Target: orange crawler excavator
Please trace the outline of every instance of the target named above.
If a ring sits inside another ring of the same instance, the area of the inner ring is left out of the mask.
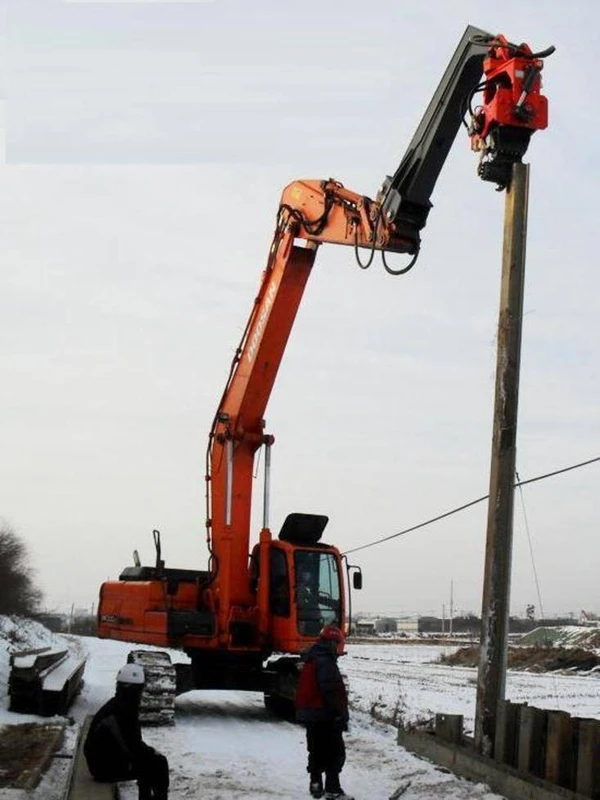
[[[155,531],[156,565],[126,567],[118,581],[103,583],[99,596],[98,636],[185,651],[191,663],[172,666],[166,654],[136,651],[129,657],[146,664],[149,673],[156,666],[154,715],[148,714],[149,721],[172,721],[174,694],[194,687],[264,691],[267,707],[283,713],[293,700],[299,654],[309,646],[325,623],[346,624],[349,614],[348,574],[352,571],[354,589],[362,585],[360,569],[347,565],[337,548],[321,541],[328,517],[303,513],[290,513],[275,539],[269,527],[269,473],[272,436],[265,431],[264,412],[320,243],[352,246],[362,268],[368,266],[378,250],[389,274],[404,274],[414,265],[420,250],[420,235],[431,207],[430,194],[462,122],[466,126],[473,148],[479,155],[478,175],[504,189],[510,181],[512,165],[522,159],[534,131],[547,127],[547,100],[541,93],[542,61],[554,48],[536,54],[528,47],[468,26],[396,172],[386,178],[375,200],[352,192],[333,180],[303,180],[292,183],[283,191],[273,242],[255,301],[210,430],[206,462],[208,566],[206,570],[166,568],[161,557],[160,536]],[[251,497],[255,457],[260,447],[265,449],[264,521],[256,542],[250,550]],[[386,253],[409,254],[409,263],[401,268],[389,266]],[[482,94],[480,105],[472,107],[476,94]],[[360,251],[368,253],[366,263],[360,261]]]

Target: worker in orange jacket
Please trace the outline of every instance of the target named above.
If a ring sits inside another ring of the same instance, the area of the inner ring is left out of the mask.
[[[346,689],[337,664],[338,650],[343,641],[342,631],[335,625],[326,625],[321,631],[317,641],[303,656],[303,664],[296,695],[296,719],[305,725],[310,779],[309,790],[311,795],[316,798],[324,797],[328,800],[354,800],[341,789],[339,777],[345,762],[345,747],[342,733],[347,730],[349,714]],[[326,776],[323,785],[323,772]]]

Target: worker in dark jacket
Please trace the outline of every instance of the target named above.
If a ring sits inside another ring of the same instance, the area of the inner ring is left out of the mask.
[[[337,664],[338,653],[343,641],[343,634],[336,625],[326,625],[321,631],[317,641],[303,657],[304,663],[300,677],[296,697],[296,713],[298,721],[305,725],[308,754],[308,771],[310,775],[309,791],[312,796],[318,798],[325,796],[326,800],[353,800],[341,789],[339,777],[345,762],[345,747],[342,734],[348,728],[348,704],[345,686]],[[325,773],[325,785],[323,785],[323,773]]]
[[[91,723],[84,745],[84,752],[90,772],[96,781],[103,782],[138,780],[139,800],[168,800],[169,768],[167,759],[142,741],[139,717],[139,705],[145,681],[144,669],[138,664],[127,664],[118,672],[115,696],[96,713]]]

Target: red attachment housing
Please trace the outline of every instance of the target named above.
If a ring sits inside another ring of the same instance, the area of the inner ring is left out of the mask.
[[[533,57],[530,47],[523,43],[516,48],[507,41],[501,34],[492,42],[488,55],[484,61],[485,87],[483,93],[483,104],[475,110],[472,126],[472,149],[481,150],[480,141],[486,138],[495,126],[523,128],[531,131],[545,129],[548,124],[548,113],[547,98],[541,94],[541,71],[543,67],[542,59]]]

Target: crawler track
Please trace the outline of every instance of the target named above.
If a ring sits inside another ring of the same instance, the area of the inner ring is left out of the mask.
[[[154,726],[165,725],[174,725],[174,719],[176,688],[176,671],[168,653],[158,651],[137,650],[129,652],[128,662],[143,666],[146,679],[146,684],[141,698],[140,715],[141,724]]]

